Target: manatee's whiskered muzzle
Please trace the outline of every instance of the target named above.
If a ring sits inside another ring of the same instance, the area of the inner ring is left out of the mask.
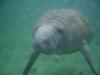
[[[57,41],[59,41],[57,39],[58,37],[56,33],[54,28],[52,26],[44,25],[46,26],[41,26],[37,31],[35,35],[35,38],[34,39],[38,46],[37,47],[39,46],[40,48],[41,49],[45,52],[52,52],[54,51],[51,51],[55,49],[57,45]]]

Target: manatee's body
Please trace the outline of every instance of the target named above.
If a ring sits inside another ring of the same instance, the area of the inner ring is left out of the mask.
[[[33,62],[35,62],[35,58],[36,60],[37,58],[38,57],[40,53],[49,54],[54,54],[52,53],[59,54],[63,54],[72,53],[78,51],[80,51],[85,57],[92,70],[95,74],[96,75],[97,75],[97,74],[94,63],[92,62],[92,58],[91,58],[88,45],[91,41],[92,40],[93,30],[88,21],[86,17],[78,11],[74,10],[70,9],[72,10],[59,9],[61,10],[53,10],[49,11],[42,16],[39,20],[36,25],[35,32],[35,34],[33,38],[33,46],[34,50],[32,54],[28,64],[25,69],[23,75],[26,75],[32,66]]]
[[[49,41],[52,38],[51,42],[55,43],[54,44],[53,46],[55,47],[53,51],[51,50],[53,49],[48,50],[50,49],[47,49],[47,52],[56,53],[58,52],[61,53],[64,51],[64,53],[69,52],[76,51],[74,50],[79,50],[83,39],[84,39],[89,43],[91,41],[92,35],[92,27],[90,26],[88,21],[87,18],[84,17],[80,12],[73,10],[55,10],[51,11],[48,11],[44,16],[40,18],[39,22],[37,24],[38,28],[42,28],[40,29],[42,34],[43,31],[47,33],[45,34],[51,35],[51,38],[47,38]],[[38,35],[41,35],[42,39],[44,37],[45,39],[44,35],[40,34]],[[42,26],[44,26],[45,29],[44,30]],[[51,26],[54,27],[50,29]],[[36,34],[38,33],[37,31]],[[59,34],[58,36],[56,35]],[[37,40],[39,39],[34,39]],[[47,28],[46,26],[47,24]],[[63,48],[65,49],[62,49]]]

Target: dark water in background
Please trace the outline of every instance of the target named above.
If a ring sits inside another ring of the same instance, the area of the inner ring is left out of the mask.
[[[40,16],[42,14],[46,11],[50,9],[54,9],[65,8],[69,9],[71,8],[79,10],[88,16],[90,20],[91,24],[93,24],[95,31],[94,39],[90,46],[92,52],[94,56],[98,71],[100,71],[100,67],[99,69],[100,63],[100,38],[99,40],[100,36],[100,20],[100,0],[0,0],[0,75],[21,75],[22,72],[28,60],[29,56],[32,51],[31,43],[32,37],[32,28],[35,23]],[[78,52],[78,53],[67,55],[58,56],[54,55],[48,56],[44,55],[40,55],[40,57],[36,62],[31,71],[29,75],[93,75],[89,67],[85,61],[82,55]]]

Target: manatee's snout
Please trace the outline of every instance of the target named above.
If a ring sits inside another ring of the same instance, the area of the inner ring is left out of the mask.
[[[42,27],[38,28],[37,32],[35,34],[34,40],[36,44],[36,46],[42,50],[42,52],[43,52],[47,53],[51,51],[54,47],[55,46],[53,42],[55,42],[53,40],[54,32],[54,28],[50,26],[46,25],[44,26],[40,26]]]

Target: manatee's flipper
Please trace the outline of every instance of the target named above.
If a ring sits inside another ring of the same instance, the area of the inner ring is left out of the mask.
[[[81,53],[83,54],[85,58],[91,69],[94,73],[96,75],[98,75],[97,72],[95,64],[94,64],[92,55],[91,55],[89,47],[86,40],[83,40],[82,45]]]
[[[32,65],[33,65],[35,61],[38,57],[40,53],[34,50],[31,56],[30,57],[30,58],[27,65],[26,66],[23,72],[23,75],[27,75],[29,71],[32,67]]]

